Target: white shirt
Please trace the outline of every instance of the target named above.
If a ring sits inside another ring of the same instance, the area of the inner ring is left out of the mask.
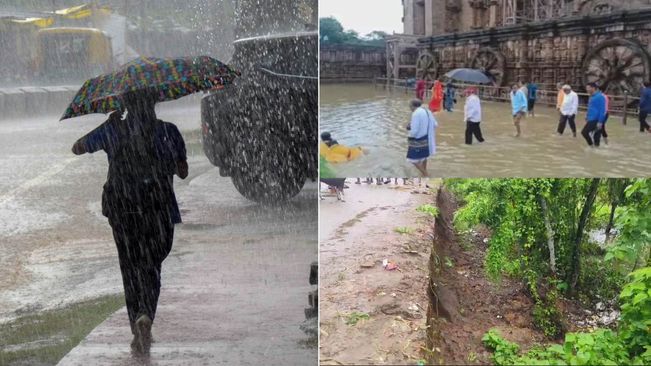
[[[435,129],[439,126],[433,114],[427,109],[423,107],[418,107],[412,114],[409,133],[408,136],[414,138],[421,138],[427,135],[428,137],[428,143],[430,152],[430,156],[434,154],[436,150],[435,133]]]
[[[482,117],[481,116],[481,106],[479,97],[474,94],[470,94],[466,99],[464,109],[464,121],[469,121],[477,123],[481,122]]]
[[[578,106],[579,102],[578,99],[578,95],[572,90],[569,94],[565,94],[562,105],[560,110],[561,114],[567,116],[576,115],[578,112]]]

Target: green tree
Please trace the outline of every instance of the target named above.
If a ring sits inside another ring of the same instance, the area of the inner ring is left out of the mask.
[[[320,27],[319,31],[321,41],[325,43],[331,43],[336,44],[343,43],[346,39],[346,35],[344,31],[343,27],[339,21],[333,17],[328,17],[324,18],[320,18],[319,23]]]

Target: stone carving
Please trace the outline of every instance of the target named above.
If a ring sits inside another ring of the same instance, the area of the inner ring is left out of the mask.
[[[651,66],[649,56],[646,51],[637,42],[623,39],[612,39],[603,42],[592,48],[585,58],[583,65],[584,84],[591,82],[600,82],[610,93],[623,95],[624,91],[636,93],[642,86],[645,80],[648,80]]]

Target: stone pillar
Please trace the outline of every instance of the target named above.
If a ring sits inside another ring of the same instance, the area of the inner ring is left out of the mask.
[[[436,30],[434,28],[435,24],[434,17],[435,19],[434,13],[435,9],[434,8],[433,0],[424,0],[424,6],[425,36],[431,36],[435,34]],[[436,11],[442,11],[442,9],[436,9]],[[438,26],[438,24],[435,25]]]
[[[490,9],[489,18],[489,28],[493,28],[497,26],[498,16],[498,0],[491,0],[489,4]]]
[[[414,4],[412,3],[416,0],[404,0],[403,4],[403,30],[405,34],[411,35],[415,34],[414,21]]]

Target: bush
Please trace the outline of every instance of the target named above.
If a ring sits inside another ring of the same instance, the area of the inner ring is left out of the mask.
[[[646,267],[634,272],[629,275],[631,282],[624,287],[620,295],[621,320],[620,325],[622,339],[627,343],[629,352],[636,356],[646,353],[649,362],[651,362],[651,267]]]
[[[592,303],[604,300],[610,300],[616,298],[625,282],[625,276],[621,274],[617,268],[610,263],[598,258],[592,257],[582,260],[580,273],[578,282],[578,286],[582,295],[585,295],[585,299]]]
[[[591,333],[566,333],[563,345],[554,344],[544,347],[536,347],[524,354],[519,355],[519,345],[504,340],[496,330],[492,329],[482,338],[484,345],[489,349],[494,352],[491,358],[496,365],[619,365],[623,364],[640,365],[646,365],[651,364],[651,267],[647,267],[632,273],[629,277],[631,282],[625,286],[620,295],[622,315],[618,334],[606,329],[599,329]]]

